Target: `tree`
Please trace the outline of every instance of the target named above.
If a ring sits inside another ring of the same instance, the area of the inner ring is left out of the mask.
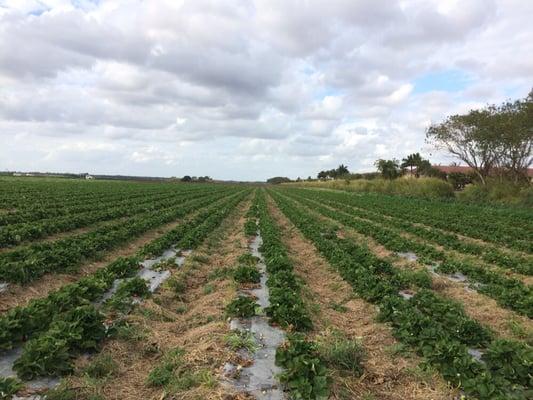
[[[527,169],[533,162],[531,155],[533,147],[533,89],[527,98],[513,102],[508,102],[501,105],[490,105],[480,110],[471,110],[468,114],[450,116],[442,123],[430,126],[426,133],[426,137],[438,147],[444,148],[472,168],[484,185],[489,174],[496,172],[501,176],[505,174],[509,175],[516,181],[527,176]]]
[[[429,160],[422,159],[420,163],[417,166],[417,176],[421,176],[420,175],[428,177],[434,177],[442,179],[446,179],[446,173],[443,172],[436,168],[432,166]]]
[[[433,142],[437,147],[444,148],[450,153],[464,162],[475,171],[483,184],[484,184],[489,173],[496,161],[496,155],[494,151],[496,134],[491,123],[491,117],[494,111],[490,109],[483,110],[473,110],[465,115],[454,115],[449,117],[443,122],[439,124],[430,126],[426,132],[426,136],[428,140]]]
[[[412,176],[413,172],[413,167],[417,167],[416,176],[418,177],[420,173],[419,168],[421,165],[423,161],[423,159],[419,153],[418,152],[409,155],[405,158],[402,160],[401,169],[409,167],[410,169],[410,173]]]
[[[186,175],[180,180],[183,182],[191,182],[192,180],[191,176]]]
[[[448,181],[454,188],[454,190],[460,190],[464,189],[466,185],[471,184],[473,181],[472,176],[459,172],[453,172],[448,175]]]
[[[288,178],[286,177],[272,177],[274,178],[269,178],[267,181],[267,183],[274,184],[278,184],[287,182],[291,182],[292,181]]]
[[[348,167],[342,164],[338,166],[338,167],[335,171],[335,177],[341,177],[345,175],[349,174],[349,172]]]
[[[383,178],[392,180],[400,176],[400,170],[399,163],[396,159],[388,160],[380,159],[375,162],[376,169],[377,168]]]
[[[328,175],[326,171],[321,171],[317,174],[317,178],[323,180],[327,179]]]
[[[505,103],[495,109],[495,128],[499,140],[496,157],[496,163],[500,176],[504,173],[516,182],[520,180],[527,180],[527,169],[533,162],[532,154],[533,146],[533,89],[526,99]]]
[[[342,164],[335,169],[320,171],[317,176],[318,179],[320,179],[324,180],[330,178],[334,179],[341,178],[344,176],[349,174],[349,172],[348,167]]]

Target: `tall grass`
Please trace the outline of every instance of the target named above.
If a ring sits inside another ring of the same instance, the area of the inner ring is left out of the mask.
[[[458,200],[475,203],[497,203],[518,205],[528,207],[533,207],[533,185],[520,185],[507,181],[502,182],[495,179],[488,180],[486,185],[477,184],[469,185],[461,192],[457,194]]]
[[[452,185],[442,180],[435,178],[403,178],[394,180],[375,179],[371,180],[362,179],[347,181],[349,180],[313,181],[308,181],[286,184],[283,185],[292,185],[306,187],[314,187],[325,188],[358,192],[370,192],[428,198],[454,198],[454,191]]]

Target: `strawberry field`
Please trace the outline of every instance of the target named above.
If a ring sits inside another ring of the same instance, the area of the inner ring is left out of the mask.
[[[291,187],[159,182],[91,181],[32,179],[1,179],[0,184],[0,398],[45,399],[391,399],[533,399],[533,211],[524,208],[476,206],[463,203]]]

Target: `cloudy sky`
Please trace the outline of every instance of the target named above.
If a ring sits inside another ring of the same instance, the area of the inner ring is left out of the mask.
[[[114,173],[150,176],[208,175],[220,179],[262,180],[272,176],[306,177],[344,162],[353,171],[372,171],[375,158],[402,157],[415,150],[437,162],[451,161],[424,143],[425,127],[447,115],[511,98],[525,97],[533,85],[533,0],[326,0],[322,1],[270,0],[214,1],[192,0],[115,0],[0,0],[0,169]]]

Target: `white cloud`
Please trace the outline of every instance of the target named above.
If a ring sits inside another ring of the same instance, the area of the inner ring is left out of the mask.
[[[82,171],[144,175],[208,175],[228,179],[264,179],[274,175],[307,176],[342,162],[354,170],[369,170],[377,157],[401,157],[412,151],[432,151],[423,143],[426,125],[453,113],[527,94],[533,82],[533,31],[530,20],[533,10],[533,3],[519,0],[474,0],[467,2],[452,0],[330,0],[277,1],[267,0],[215,2],[182,0],[128,1],[6,0],[0,7],[0,160],[0,169]],[[418,90],[417,80],[427,73],[458,71],[470,78],[464,85],[444,90]],[[433,154],[437,162],[444,156]]]

